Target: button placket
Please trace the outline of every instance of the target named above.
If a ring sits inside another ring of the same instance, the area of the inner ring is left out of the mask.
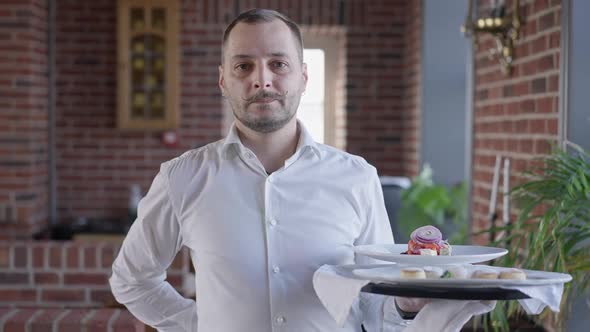
[[[262,164],[251,150],[245,147],[241,147],[239,151],[240,159],[241,157],[242,161],[254,169],[263,173],[263,174],[267,174],[266,173]]]
[[[277,285],[280,283],[280,279],[277,273],[279,273],[280,269],[276,263],[276,250],[272,249],[276,247],[276,233],[273,228],[277,226],[277,220],[274,216],[279,212],[275,209],[276,205],[275,198],[273,195],[275,185],[273,182],[275,176],[271,174],[267,176],[265,183],[265,206],[266,222],[267,226],[265,234],[267,245],[267,249],[266,254],[267,258],[269,283],[270,307],[270,315],[273,317],[272,322],[274,326],[273,331],[280,331],[285,322],[285,317],[281,315],[280,300],[280,294],[277,293],[279,288]]]

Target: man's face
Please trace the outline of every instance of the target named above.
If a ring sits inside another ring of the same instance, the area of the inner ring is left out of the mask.
[[[298,56],[297,41],[287,26],[281,20],[275,20],[271,22],[251,24],[239,23],[232,30],[226,42],[224,53],[223,62],[219,69],[219,86],[231,105],[234,114],[237,120],[248,128],[261,133],[269,133],[280,129],[294,117],[307,82],[307,69]]]

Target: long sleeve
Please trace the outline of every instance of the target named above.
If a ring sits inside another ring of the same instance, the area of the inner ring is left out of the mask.
[[[367,200],[365,203],[365,226],[361,235],[357,240],[355,245],[393,243],[394,241],[391,227],[385,206],[382,189],[376,170],[373,167],[371,174],[366,184],[366,188],[364,196]],[[393,301],[394,297],[367,293],[361,293],[359,297],[359,307],[363,314],[363,324],[368,332],[391,332],[403,330],[402,320],[395,308]],[[383,262],[359,255],[356,258],[356,264],[384,263]]]
[[[120,251],[113,264],[111,277],[109,281],[116,300],[126,306],[131,313],[143,322],[156,328],[160,331],[197,331],[197,325],[196,304],[194,300],[183,298],[166,280],[166,270],[170,265],[183,244],[179,223],[170,196],[169,185],[164,163],[159,173],[155,178],[148,193],[140,202],[138,208],[138,217],[127,234]]]

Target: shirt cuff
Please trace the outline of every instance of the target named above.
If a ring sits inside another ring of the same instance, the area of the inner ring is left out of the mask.
[[[388,296],[383,305],[383,321],[382,332],[393,332],[402,331],[407,326],[406,321],[398,312],[396,308],[395,299],[393,296]]]
[[[395,308],[400,317],[405,320],[412,320],[415,318],[418,313],[419,312],[408,312],[401,309],[395,300],[395,297],[393,301],[394,302]]]

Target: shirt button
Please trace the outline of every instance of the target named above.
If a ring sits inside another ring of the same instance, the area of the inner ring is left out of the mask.
[[[276,226],[277,222],[277,220],[275,219],[271,219],[269,223],[270,223],[271,226]]]
[[[276,318],[276,323],[280,325],[284,323],[285,323],[285,318],[282,316],[280,316]]]
[[[280,272],[280,268],[278,266],[274,266],[273,268],[273,272],[275,273],[279,273]]]
[[[269,183],[273,183],[274,180],[272,180],[274,179],[269,176],[267,179],[267,180]]]

